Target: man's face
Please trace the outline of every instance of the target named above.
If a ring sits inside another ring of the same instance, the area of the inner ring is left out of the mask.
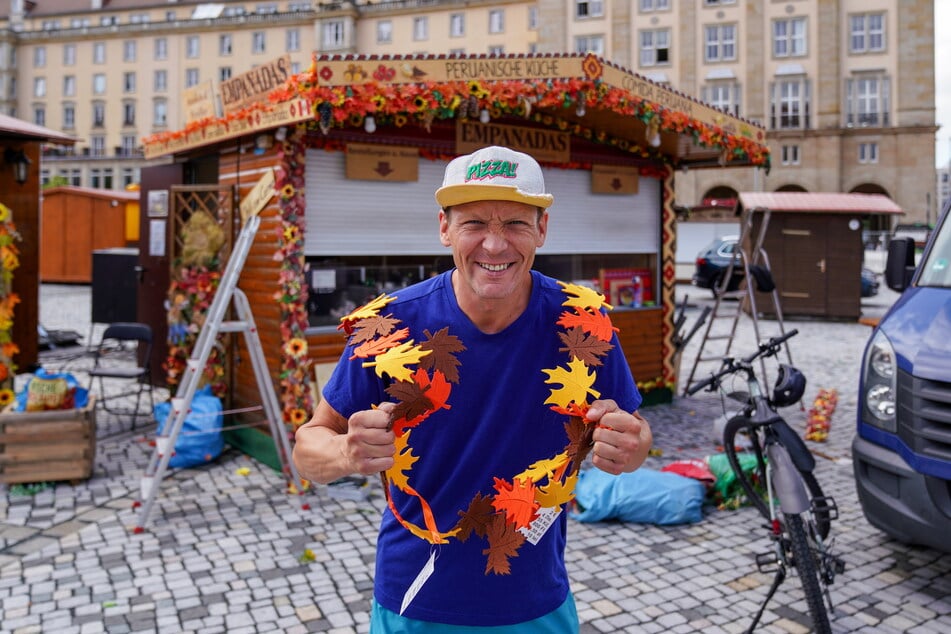
[[[454,206],[448,214],[440,210],[440,237],[442,244],[452,248],[453,259],[460,276],[458,291],[482,300],[508,299],[530,287],[530,270],[533,264],[536,250],[544,244],[547,230],[548,211],[538,214],[538,208],[521,203],[504,201],[481,201]]]

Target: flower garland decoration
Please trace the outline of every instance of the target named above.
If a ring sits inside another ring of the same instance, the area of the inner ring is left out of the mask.
[[[313,398],[308,388],[311,365],[305,332],[309,324],[306,307],[308,290],[305,272],[304,237],[306,205],[304,195],[305,184],[306,146],[302,130],[298,129],[284,141],[279,151],[279,168],[275,180],[275,188],[278,194],[281,219],[278,229],[278,247],[273,258],[280,263],[279,288],[273,295],[281,310],[280,333],[284,346],[279,377],[284,422],[292,425],[294,429],[306,422],[313,407]]]
[[[352,352],[350,360],[372,368],[381,379],[387,376],[393,381],[385,390],[396,404],[390,425],[396,437],[395,464],[382,475],[388,507],[396,520],[413,535],[432,544],[445,544],[452,538],[465,542],[474,534],[487,541],[485,574],[510,575],[510,558],[515,557],[519,548],[533,537],[533,529],[542,534],[564,505],[573,499],[579,467],[591,447],[595,424],[585,420],[589,397],[600,398],[600,393],[593,388],[601,358],[613,348],[612,338],[616,330],[604,309],[611,310],[603,295],[586,287],[560,282],[566,299],[556,325],[565,328],[558,334],[568,358],[567,365],[543,370],[546,384],[554,386],[544,404],[567,417],[564,427],[568,442],[562,453],[536,461],[509,479],[494,476],[491,495],[476,494],[466,509],[458,511],[460,519],[452,528],[440,529],[427,499],[411,484],[413,465],[422,457],[412,454],[411,432],[439,409],[448,409],[452,386],[460,381],[456,354],[467,348],[447,327],[432,333],[425,329],[426,340],[416,345],[398,319],[380,312],[397,297],[383,294],[341,319],[341,329],[348,333]],[[391,496],[393,486],[418,502],[425,526],[419,526],[402,517]]]
[[[163,365],[169,387],[179,385],[187,364],[221,280],[218,259],[214,258],[206,264],[194,265],[178,265],[168,291],[168,308],[167,315],[169,352]],[[203,382],[210,384],[214,396],[223,397],[227,391],[227,385],[224,380],[225,351],[219,339],[211,350],[203,372]]]
[[[12,218],[12,211],[4,204],[0,202],[0,407],[4,407],[14,401],[13,383],[17,367],[12,357],[19,352],[19,348],[12,340],[12,332],[14,309],[21,299],[12,290],[13,271],[19,267],[19,251],[16,244],[21,238],[17,231]]]
[[[719,125],[711,125],[603,82],[598,59],[588,55],[583,64],[587,78],[519,80],[426,81],[396,84],[388,83],[395,73],[392,62],[379,62],[376,68],[368,69],[358,62],[351,64],[344,78],[352,84],[319,87],[318,77],[329,81],[333,74],[329,67],[320,67],[316,55],[309,68],[269,94],[270,102],[280,102],[302,97],[310,102],[317,125],[326,134],[332,127],[361,127],[367,116],[373,116],[377,125],[382,123],[400,127],[412,122],[429,130],[433,120],[478,118],[484,109],[493,119],[505,115],[518,116],[647,158],[670,163],[670,158],[646,143],[635,143],[570,119],[538,111],[544,109],[576,114],[591,107],[642,120],[649,131],[689,134],[698,145],[719,150],[723,164],[736,160],[746,160],[754,165],[769,168],[769,148],[745,132],[731,134]]]

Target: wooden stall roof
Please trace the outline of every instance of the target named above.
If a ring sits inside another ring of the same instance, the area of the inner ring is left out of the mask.
[[[4,114],[0,114],[0,137],[7,139],[14,139],[45,142],[68,145],[74,144],[79,140],[74,137]]]
[[[736,214],[741,214],[743,210],[768,209],[774,212],[787,212],[861,214],[903,214],[904,212],[894,201],[881,194],[844,193],[828,192],[741,192],[737,201]]]
[[[73,186],[58,186],[49,188],[43,190],[43,196],[45,197],[64,195],[78,196],[128,202],[134,202],[139,200],[140,196],[139,191],[127,191],[109,190],[97,188]]]
[[[518,121],[569,132],[621,150],[639,158],[666,163],[675,167],[770,166],[765,127],[729,114],[695,98],[641,76],[592,54],[473,56],[316,56],[307,71],[291,76],[262,100],[220,117],[206,117],[192,121],[180,130],[160,133],[144,139],[146,158],[190,151],[230,139],[297,123],[326,134],[330,129],[363,129],[367,117],[373,116],[375,127],[407,127],[428,131],[435,121],[477,118],[485,112],[494,120]]]

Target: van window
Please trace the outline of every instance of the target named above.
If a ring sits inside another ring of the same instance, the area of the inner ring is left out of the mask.
[[[927,258],[921,265],[921,274],[918,282],[919,286],[951,288],[951,223],[946,219],[943,223]]]

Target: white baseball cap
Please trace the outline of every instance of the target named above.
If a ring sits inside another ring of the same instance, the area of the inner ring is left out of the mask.
[[[499,146],[491,146],[454,159],[447,165],[442,186],[434,194],[441,209],[470,202],[496,200],[518,202],[537,207],[548,208],[553,202],[553,196],[545,192],[544,178],[540,165],[530,155]]]

